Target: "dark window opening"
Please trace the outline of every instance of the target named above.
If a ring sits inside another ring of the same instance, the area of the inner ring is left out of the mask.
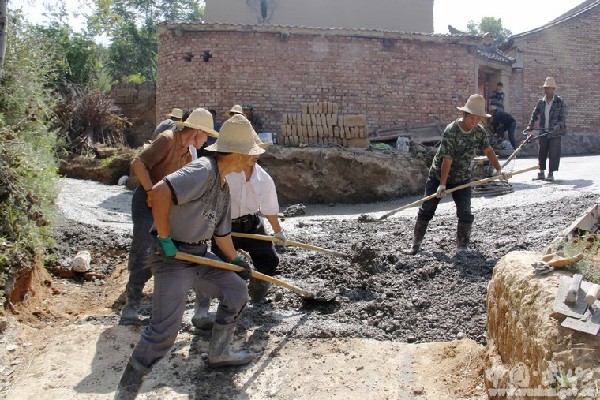
[[[210,53],[210,51],[204,51],[202,57],[204,62],[209,62],[210,58],[214,57]]]
[[[191,62],[193,58],[194,57],[192,53],[187,53],[182,57],[184,61],[189,62]]]

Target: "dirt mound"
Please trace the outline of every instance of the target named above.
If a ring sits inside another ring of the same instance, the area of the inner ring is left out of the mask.
[[[280,202],[286,204],[298,202],[315,203],[352,203],[378,201],[416,193],[422,190],[426,176],[427,168],[423,160],[413,157],[407,153],[395,152],[387,154],[381,152],[355,149],[351,150],[338,148],[287,148],[279,146],[271,146],[266,153],[261,156],[259,162],[273,178],[276,184]]]

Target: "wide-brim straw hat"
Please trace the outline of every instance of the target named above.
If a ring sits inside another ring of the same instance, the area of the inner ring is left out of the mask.
[[[236,104],[230,110],[226,112],[227,117],[229,118],[236,114],[243,114],[243,111],[241,106]]]
[[[194,129],[199,129],[206,132],[211,136],[218,138],[219,134],[214,128],[214,123],[212,114],[207,110],[203,108],[197,108],[191,113],[185,121],[176,121],[175,124],[179,127],[188,127]]]
[[[485,108],[485,101],[484,97],[478,94],[474,94],[469,97],[466,103],[463,107],[457,107],[458,110],[462,111],[485,118],[491,117],[491,115],[486,113]]]
[[[544,84],[540,87],[545,87],[556,88],[558,87],[554,78],[552,77],[547,77],[545,80]]]
[[[244,116],[240,114],[235,114],[222,125],[219,137],[215,143],[207,147],[206,150],[210,151],[230,153],[235,153],[249,155],[260,155],[265,151],[256,141],[257,135],[248,119]]]
[[[265,142],[263,142],[255,131],[254,132],[254,139],[256,144],[263,149],[267,149],[269,147],[271,143]]]
[[[166,117],[169,118],[175,118],[182,119],[183,117],[183,110],[179,108],[173,108],[173,109],[170,114],[166,114]]]

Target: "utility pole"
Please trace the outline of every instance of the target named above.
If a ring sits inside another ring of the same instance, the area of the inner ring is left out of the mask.
[[[0,0],[0,78],[2,77],[3,69],[3,65],[6,51],[7,37],[7,27],[8,23],[7,12],[7,4],[8,0]]]

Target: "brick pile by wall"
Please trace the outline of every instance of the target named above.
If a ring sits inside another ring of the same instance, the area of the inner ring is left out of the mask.
[[[338,104],[327,102],[302,104],[302,113],[284,113],[280,130],[280,144],[287,145],[314,144],[333,145],[339,145],[346,147],[366,148],[369,144],[365,115],[344,115],[340,112]]]
[[[279,133],[284,114],[298,113],[298,104],[329,101],[337,104],[345,113],[363,115],[370,130],[398,125],[414,125],[451,122],[460,115],[455,106],[462,106],[475,89],[475,54],[464,41],[473,39],[382,32],[366,33],[358,31],[350,33],[324,29],[319,30],[281,27],[206,24],[199,26],[162,25],[159,30],[159,51],[157,69],[157,115],[162,115],[174,107],[191,108],[202,106],[216,109],[220,120],[232,105],[250,102],[263,121],[264,131]]]

